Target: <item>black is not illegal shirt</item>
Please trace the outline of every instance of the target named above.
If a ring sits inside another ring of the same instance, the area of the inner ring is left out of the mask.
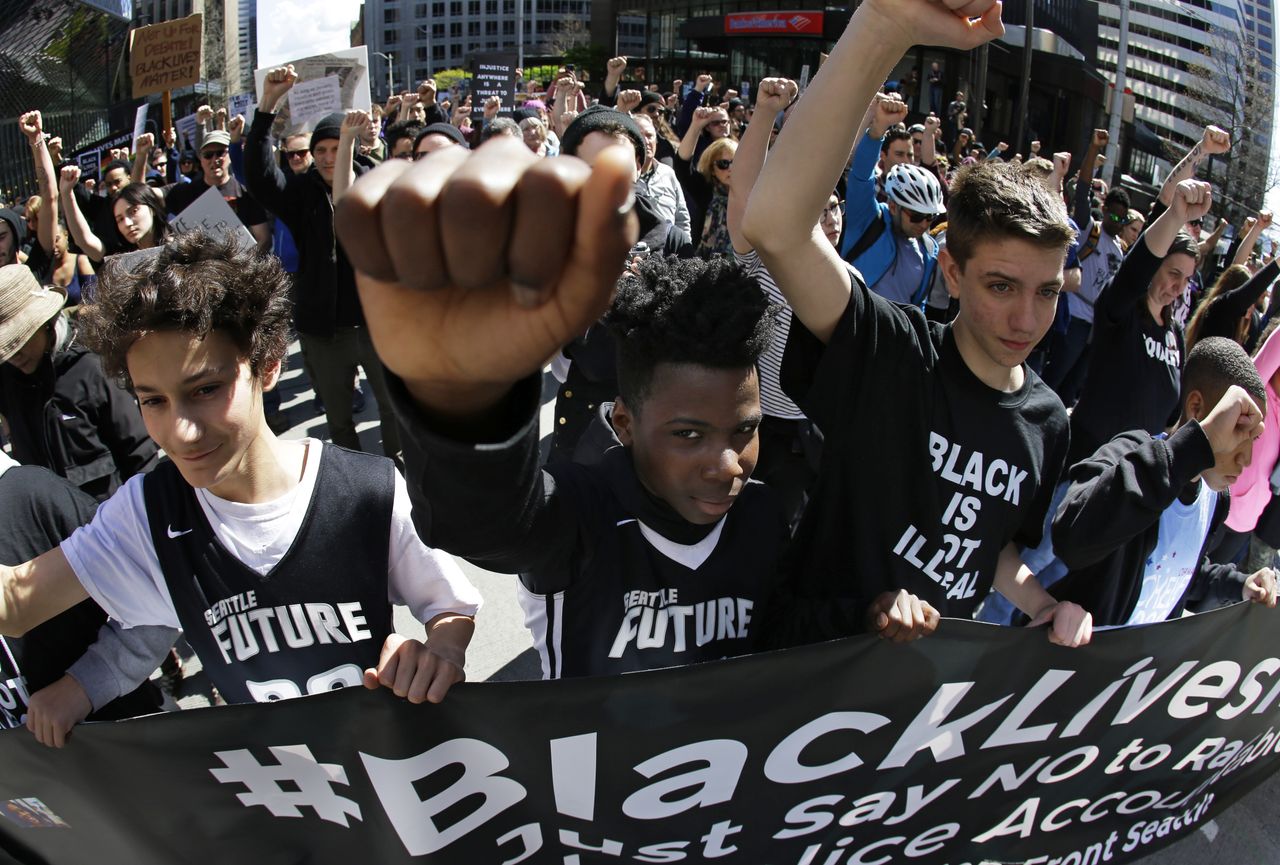
[[[1063,467],[1068,444],[1067,415],[1058,397],[1028,368],[1021,389],[1009,394],[987,387],[969,370],[958,351],[952,327],[926,321],[919,309],[894,304],[868,291],[854,271],[848,307],[826,347],[795,321],[783,365],[783,385],[825,435],[822,466],[789,558],[789,614],[779,619],[773,642],[805,642],[863,631],[866,607],[883,591],[906,589],[933,605],[945,617],[970,617],[993,583],[998,555],[1008,542],[1037,545],[1053,488]]]

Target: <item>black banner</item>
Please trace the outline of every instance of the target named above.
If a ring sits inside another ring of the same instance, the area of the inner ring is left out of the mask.
[[[559,863],[720,861],[756,865],[870,865],[993,861],[1090,865],[1131,862],[1194,830],[1275,771],[1280,747],[1280,660],[1274,655],[1276,612],[1244,605],[1171,623],[1099,633],[1083,651],[1050,646],[1043,633],[948,620],[933,637],[902,647],[862,638],[712,664],[610,678],[457,686],[441,706],[413,706],[389,695],[356,689],[276,703],[198,710],[80,728],[63,751],[44,749],[24,729],[0,733],[0,849],[18,863],[65,862],[403,863]]]

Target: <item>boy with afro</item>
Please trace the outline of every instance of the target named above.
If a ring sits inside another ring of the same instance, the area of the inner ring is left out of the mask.
[[[773,311],[757,286],[733,264],[649,257],[618,281],[636,235],[633,148],[604,133],[590,133],[583,145],[597,149],[591,165],[576,158],[538,159],[518,142],[495,139],[473,152],[442,150],[411,164],[386,164],[352,186],[335,213],[339,236],[350,253],[374,343],[391,373],[418,529],[425,541],[490,569],[519,574],[519,594],[548,678],[621,673],[711,660],[753,651],[776,581],[786,532],[779,500],[766,486],[752,482],[761,416],[756,362],[771,338]],[[538,420],[543,366],[559,349],[606,313],[618,344],[619,396],[594,419],[595,431],[613,447],[591,449],[592,458],[538,467]]]

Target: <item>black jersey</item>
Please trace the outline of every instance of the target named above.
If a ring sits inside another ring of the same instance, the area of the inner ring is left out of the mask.
[[[327,445],[319,449],[321,461],[312,498],[296,538],[285,556],[264,576],[242,563],[218,540],[193,490],[171,463],[164,463],[144,479],[144,495],[152,539],[184,636],[199,657],[211,679],[227,702],[270,701],[360,684],[364,668],[376,666],[383,643],[392,630],[391,607],[388,598],[388,554],[394,494],[394,465],[386,459]]]

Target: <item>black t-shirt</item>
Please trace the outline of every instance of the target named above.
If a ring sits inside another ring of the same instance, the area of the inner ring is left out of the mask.
[[[243,225],[250,227],[268,222],[269,218],[265,210],[234,177],[229,177],[226,183],[218,188],[223,198],[240,219]],[[165,200],[166,212],[172,217],[176,216],[210,188],[201,176],[191,183],[176,185],[170,188]]]
[[[953,327],[927,322],[918,308],[897,305],[869,292],[851,270],[851,299],[828,345],[824,347],[796,320],[789,339],[782,370],[784,388],[824,433],[823,464],[790,556],[791,615],[778,623],[781,642],[803,642],[861,631],[866,607],[883,591],[906,589],[933,605],[945,617],[969,617],[992,585],[999,553],[1008,542],[1037,546],[1054,485],[1062,471],[1068,444],[1067,416],[1059,399],[1029,368],[1018,391],[1008,394],[987,387],[970,371],[957,350]]]
[[[1147,305],[1147,290],[1162,261],[1151,253],[1144,239],[1138,239],[1124,260],[1120,269],[1096,300],[1091,356],[1085,384],[1071,419],[1072,445],[1068,464],[1073,464],[1091,455],[1097,448],[1121,432],[1142,429],[1155,436],[1177,419],[1183,351],[1183,332],[1174,323],[1164,324],[1153,319]]]

